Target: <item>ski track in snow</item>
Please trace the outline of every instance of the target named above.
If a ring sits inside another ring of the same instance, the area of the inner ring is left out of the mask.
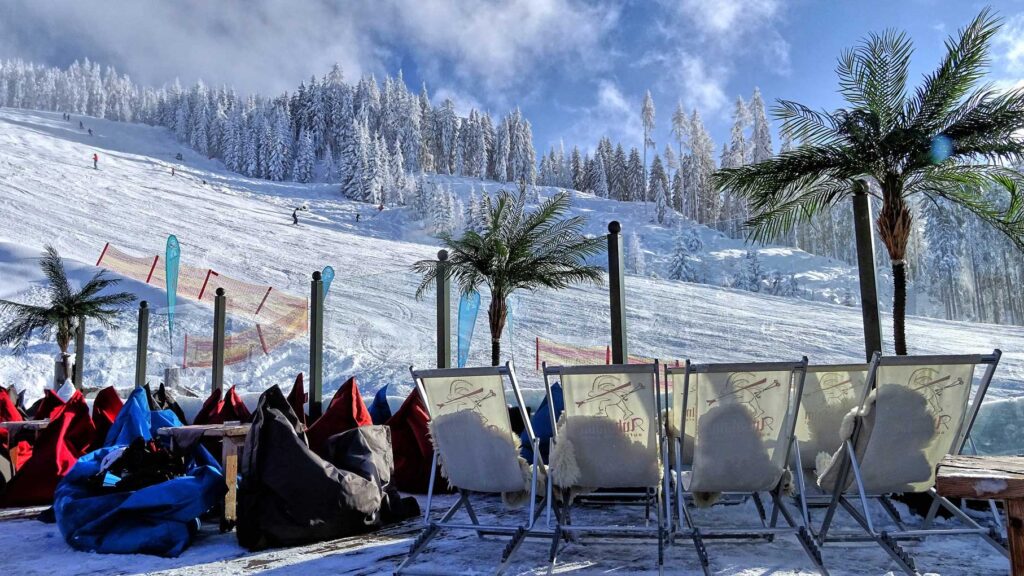
[[[407,267],[417,259],[434,257],[437,249],[420,225],[399,208],[378,213],[372,206],[342,199],[333,185],[265,182],[236,175],[175,142],[165,129],[89,119],[96,136],[91,138],[50,113],[0,109],[0,298],[39,299],[43,287],[35,259],[45,243],[53,243],[66,258],[74,281],[87,279],[105,242],[145,255],[162,254],[167,234],[176,234],[182,244],[182,262],[307,296],[310,273],[330,263],[338,273],[326,303],[325,388],[329,394],[351,375],[357,375],[366,395],[385,384],[396,384],[393,396],[409,391],[408,365],[433,365],[434,298],[414,299],[418,279]],[[627,313],[632,353],[670,360],[691,358],[699,362],[797,359],[805,354],[815,363],[858,361],[863,346],[858,309],[706,286],[629,276]],[[419,523],[408,523],[380,534],[250,554],[238,547],[234,537],[209,526],[179,559],[106,556],[71,551],[54,526],[12,517],[14,512],[0,514],[0,549],[5,550],[4,568],[14,574],[83,574],[182,574],[220,576],[235,574],[389,574],[405,554]],[[524,387],[534,394],[543,384],[533,366],[534,336],[587,345],[607,343],[607,288],[589,287],[517,295],[511,335],[506,331],[502,346],[517,362]],[[913,353],[986,352],[999,346],[1005,353],[994,383],[993,396],[1019,395],[1024,379],[1024,328],[909,318],[908,337]],[[780,538],[771,544],[707,543],[716,575],[813,574],[795,538]],[[123,330],[109,332],[89,326],[86,384],[130,388],[134,373],[134,312],[128,311]],[[559,573],[654,573],[656,546],[631,542],[574,544],[560,554]],[[945,575],[1006,573],[1006,561],[973,538],[954,538],[909,545],[922,567]],[[672,232],[650,223],[644,207],[578,195],[575,212],[590,215],[589,233],[603,234],[608,219],[619,219],[627,232],[639,228],[650,260],[666,259],[673,243]],[[275,383],[286,387],[308,363],[308,342],[295,341],[245,365],[228,368],[227,381],[255,393]],[[426,565],[441,572],[484,572],[503,546],[463,534],[441,539]],[[53,344],[36,339],[22,357],[0,350],[0,384],[17,386],[38,397],[52,372]],[[765,248],[765,267],[800,273],[802,282],[821,288],[850,286],[850,270],[834,262],[790,249]],[[885,574],[894,568],[875,545],[828,546],[823,554],[834,575]],[[168,351],[161,291],[127,280],[123,286],[154,303],[149,365],[152,376],[181,360]],[[742,245],[703,228],[709,256],[722,261],[712,273],[724,275],[742,254]],[[750,503],[696,512],[700,525],[716,526],[757,520]],[[543,574],[547,545],[531,541],[522,547],[509,574]],[[210,334],[211,310],[179,298],[178,323],[193,333]],[[691,545],[682,540],[667,553],[669,574],[699,574]],[[486,314],[480,314],[470,364],[488,361]],[[465,198],[470,185],[495,192],[501,184],[433,175]],[[611,523],[634,509],[589,510],[597,523]],[[291,225],[291,210],[306,203],[299,228]],[[100,170],[90,168],[92,151],[100,153]],[[483,510],[487,517],[498,508],[494,499]],[[200,371],[197,388],[209,379]],[[434,509],[451,502],[441,497]]]

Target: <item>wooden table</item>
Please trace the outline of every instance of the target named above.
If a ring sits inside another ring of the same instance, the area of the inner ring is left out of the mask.
[[[8,447],[8,457],[11,463],[13,473],[18,467],[18,457],[17,442],[14,441],[17,434],[24,430],[32,432],[35,437],[38,437],[39,432],[46,428],[50,422],[49,418],[41,420],[33,420],[13,421],[0,423],[0,428],[4,428],[8,430],[9,434]]]
[[[222,521],[222,529],[230,529],[237,519],[237,495],[238,459],[244,445],[246,436],[250,428],[250,424],[214,424],[212,425],[195,425],[175,427],[166,427],[158,429],[157,434],[169,438],[173,447],[177,437],[189,435],[198,431],[202,431],[202,437],[219,438],[222,442],[222,463],[227,490]]]
[[[939,494],[948,498],[988,499],[1004,501],[1006,515],[1011,568],[1011,575],[1024,575],[1024,457],[1006,456],[953,456],[946,455],[937,468],[936,489]]]

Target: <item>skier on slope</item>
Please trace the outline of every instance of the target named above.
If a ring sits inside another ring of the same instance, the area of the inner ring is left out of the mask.
[[[297,208],[293,210],[292,219],[293,217],[293,225],[298,225],[299,221],[298,220],[297,214],[298,208]]]
[[[94,169],[98,169],[98,160],[99,158],[97,153],[94,153],[92,158],[94,163]]]
[[[84,125],[82,121],[80,120],[79,124],[79,128],[84,130]]]
[[[93,131],[90,127],[88,130],[88,134],[91,136],[93,136]]]

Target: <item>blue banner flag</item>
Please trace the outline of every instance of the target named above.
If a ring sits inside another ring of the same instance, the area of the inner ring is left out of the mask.
[[[465,367],[468,357],[473,333],[480,305],[481,298],[478,292],[464,293],[460,299],[458,317],[458,333],[457,360],[459,368]]]
[[[332,266],[327,265],[322,271],[323,293],[325,299],[332,283],[335,276],[335,272]]]
[[[167,240],[166,248],[165,263],[166,278],[165,285],[167,302],[168,318],[168,335],[171,352],[173,353],[173,327],[179,269],[180,249],[179,243],[177,239],[174,235],[170,235]]]

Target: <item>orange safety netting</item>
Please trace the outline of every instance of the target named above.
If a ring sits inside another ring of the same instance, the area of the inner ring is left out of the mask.
[[[224,288],[227,299],[226,313],[236,319],[251,323],[255,326],[245,330],[225,335],[225,364],[241,363],[256,354],[266,354],[286,342],[306,333],[308,325],[307,300],[287,294],[270,286],[247,283],[218,273],[211,269],[179,264],[177,296],[213,305],[217,288]],[[161,256],[133,256],[107,243],[96,264],[114,272],[166,290],[166,265]],[[212,338],[185,335],[183,367],[212,367],[213,353]]]
[[[612,360],[611,346],[584,346],[561,343],[537,337],[535,346],[536,352],[535,366],[538,371],[544,363],[550,366],[565,366],[611,364]],[[655,359],[631,354],[628,359],[628,364],[636,364],[653,363]],[[667,361],[663,359],[662,364],[670,362],[677,366],[681,364],[678,360]]]

